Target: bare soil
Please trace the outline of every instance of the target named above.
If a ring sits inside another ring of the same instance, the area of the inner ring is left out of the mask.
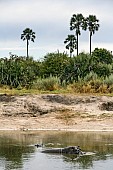
[[[76,95],[68,94],[64,95],[60,94],[49,94],[31,95],[15,96],[11,96],[3,94],[1,94],[0,97],[0,129],[3,130],[21,130],[25,131],[30,130],[60,130],[83,131],[113,131],[113,97],[88,95],[89,96],[83,95]]]

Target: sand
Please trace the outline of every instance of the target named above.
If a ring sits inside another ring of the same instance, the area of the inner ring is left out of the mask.
[[[0,130],[19,130],[23,131],[34,130],[55,130],[78,131],[113,131],[113,97],[104,96],[86,95],[77,95],[67,94],[63,95],[59,94],[28,95],[18,96],[10,96],[2,94],[0,96]]]

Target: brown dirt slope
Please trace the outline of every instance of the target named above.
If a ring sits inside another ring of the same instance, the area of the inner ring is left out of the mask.
[[[67,95],[59,94],[50,94],[30,95],[16,96],[12,96],[1,94],[0,97],[0,129],[4,129],[9,130],[7,129],[24,130],[33,129],[40,130],[38,129],[49,130],[113,130],[113,97],[101,96],[95,96],[91,95],[86,96],[66,94]]]

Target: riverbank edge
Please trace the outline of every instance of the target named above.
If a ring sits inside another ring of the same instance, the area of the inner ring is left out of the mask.
[[[91,130],[87,129],[89,130],[85,129],[80,130],[79,128],[79,130],[73,129],[22,129],[24,130],[16,129],[0,129],[0,133],[2,131],[16,131],[23,132],[27,132],[38,131],[36,132],[41,131],[49,131],[47,132],[52,131],[57,131],[55,132],[59,131],[59,132],[61,131],[64,132],[62,131],[67,132],[113,132],[113,130]]]

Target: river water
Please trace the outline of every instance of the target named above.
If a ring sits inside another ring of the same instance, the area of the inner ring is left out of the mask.
[[[66,132],[58,131],[60,132],[54,131],[28,131],[24,132],[12,131],[2,132],[1,130],[0,135],[0,170],[80,170],[113,170],[113,132]],[[90,154],[82,156],[68,155],[56,154],[52,154],[42,153],[41,151],[45,148],[60,148],[70,146],[76,146],[74,145],[78,146],[79,145],[83,151]],[[44,144],[43,148],[38,148],[34,145],[38,143],[39,144]]]

